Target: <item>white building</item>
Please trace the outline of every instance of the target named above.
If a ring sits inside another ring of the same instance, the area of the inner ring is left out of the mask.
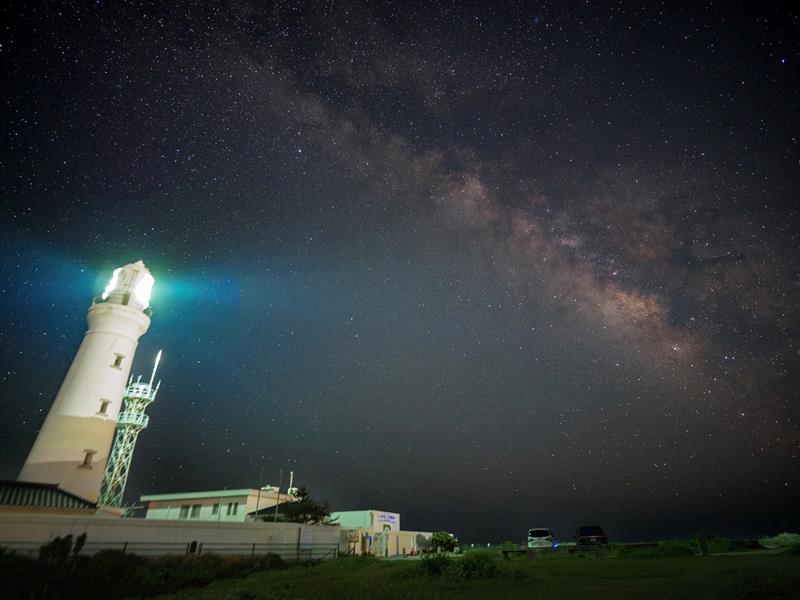
[[[347,544],[349,552],[355,554],[369,554],[381,557],[418,554],[430,546],[431,532],[406,531],[400,530],[400,514],[392,512],[370,509],[365,510],[333,512],[331,516],[335,523],[342,528],[343,537]]]
[[[284,493],[280,493],[269,485],[264,489],[238,489],[147,495],[140,497],[141,501],[147,503],[146,519],[242,522],[252,518],[252,514],[290,500],[290,496]]]
[[[388,512],[371,509],[365,510],[333,512],[331,515],[332,520],[343,528],[352,529],[358,529],[373,532],[396,531],[400,531],[400,517],[399,513]]]
[[[140,336],[146,332],[150,324],[149,307],[154,279],[142,261],[116,269],[101,298],[93,303],[87,313],[88,329],[21,471],[17,480],[23,481],[56,484],[62,489],[93,502],[97,501],[106,463],[109,457],[122,398]]]
[[[198,528],[210,523],[251,523],[256,520],[262,524],[264,516],[267,524],[272,524],[270,517],[275,506],[291,502],[293,497],[285,493],[278,493],[275,488],[267,486],[265,491],[251,488],[148,495],[141,496],[141,501],[147,504],[146,521],[160,520],[173,522],[180,521],[189,525],[194,522]],[[336,519],[333,527],[316,527],[327,532],[326,536],[336,531],[341,544],[341,550],[357,554],[369,554],[384,557],[419,553],[429,546],[431,532],[400,531],[400,514],[391,512],[369,509],[365,510],[333,512],[331,517]],[[255,519],[256,512],[262,519]]]

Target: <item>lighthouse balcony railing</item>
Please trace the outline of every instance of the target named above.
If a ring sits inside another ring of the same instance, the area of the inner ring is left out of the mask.
[[[108,300],[100,296],[96,296],[92,298],[91,305],[100,304],[106,304]],[[148,306],[141,311],[149,317],[152,318],[152,312],[153,314],[152,306]],[[123,304],[127,304],[127,301],[123,303]]]
[[[129,385],[125,391],[125,396],[148,399],[153,395],[153,388],[147,383],[136,382]]]
[[[149,416],[143,413],[129,412],[121,412],[117,420],[117,424],[130,425],[137,425],[143,428],[146,428],[149,422]]]

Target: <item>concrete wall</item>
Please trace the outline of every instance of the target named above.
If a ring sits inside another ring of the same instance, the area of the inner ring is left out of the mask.
[[[290,560],[301,558],[321,558],[339,545],[341,535],[339,527],[310,526],[288,523],[274,523],[252,522],[239,523],[107,518],[101,517],[12,513],[0,513],[0,545],[13,549],[34,551],[56,537],[87,534],[86,551],[91,553],[106,548],[122,549],[127,542],[126,551],[145,554],[183,553],[192,542],[203,552],[217,552],[231,554],[242,554],[274,552]]]
[[[342,529],[341,548],[357,555],[368,554],[380,557],[389,557],[393,556],[419,554],[430,546],[431,532],[395,531],[375,532],[367,527],[357,529]]]

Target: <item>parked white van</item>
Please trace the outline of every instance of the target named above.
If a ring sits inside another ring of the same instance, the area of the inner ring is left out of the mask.
[[[558,543],[550,530],[545,528],[531,528],[528,533],[528,540],[527,544],[528,548],[536,549],[537,548],[554,548],[558,547]]]

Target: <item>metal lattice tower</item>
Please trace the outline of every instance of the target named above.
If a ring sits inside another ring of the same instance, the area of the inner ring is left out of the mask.
[[[147,407],[154,401],[161,382],[153,387],[155,375],[161,356],[160,350],[156,358],[152,374],[149,382],[141,382],[141,376],[134,382],[130,381],[123,398],[123,406],[117,420],[116,433],[111,453],[105,469],[99,500],[99,504],[121,508],[123,504],[123,498],[135,446],[139,433],[148,426],[149,418],[145,413]]]

